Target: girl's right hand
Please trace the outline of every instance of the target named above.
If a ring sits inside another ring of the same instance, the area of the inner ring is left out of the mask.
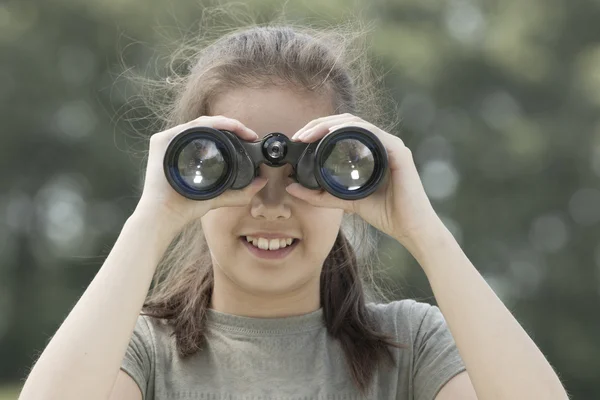
[[[253,196],[266,185],[266,178],[258,177],[246,188],[239,190],[227,190],[220,195],[212,199],[202,201],[189,199],[181,195],[172,188],[166,179],[163,167],[163,161],[167,147],[171,139],[184,130],[196,126],[206,126],[230,131],[245,140],[253,141],[258,139],[258,135],[237,120],[221,116],[202,116],[191,121],[152,135],[150,139],[148,160],[143,191],[136,210],[147,215],[159,215],[166,216],[165,220],[175,224],[177,228],[181,228],[189,222],[205,215],[209,210],[221,207],[244,206],[248,204]]]

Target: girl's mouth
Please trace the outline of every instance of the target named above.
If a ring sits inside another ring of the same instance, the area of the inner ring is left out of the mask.
[[[301,240],[293,238],[275,240],[269,240],[261,238],[256,238],[245,236],[241,236],[239,239],[242,243],[250,252],[252,254],[261,259],[274,260],[279,260],[284,258],[292,252]]]

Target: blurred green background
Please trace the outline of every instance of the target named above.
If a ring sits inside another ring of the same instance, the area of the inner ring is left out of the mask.
[[[575,399],[600,399],[600,22],[600,2],[591,0],[369,0],[305,0],[288,4],[288,19],[332,23],[357,9],[366,21],[376,21],[371,55],[389,71],[383,83],[399,104],[402,118],[401,136],[413,152],[426,189],[435,207],[472,261],[542,350]],[[140,191],[140,169],[146,164],[132,153],[148,145],[131,134],[134,129],[154,133],[143,106],[131,102],[139,94],[122,76],[121,60],[141,74],[155,74],[155,57],[168,51],[164,32],[192,32],[203,7],[197,1],[121,0],[3,0],[0,4],[0,119],[3,123],[0,145],[0,374],[0,399],[14,399],[32,364],[102,264],[125,221],[135,207]],[[434,302],[426,278],[412,257],[397,243],[382,237],[379,253],[394,296]],[[277,0],[247,1],[268,21]]]

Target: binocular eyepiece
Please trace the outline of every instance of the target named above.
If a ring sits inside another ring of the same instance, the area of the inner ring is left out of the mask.
[[[250,142],[241,139],[232,132],[208,127],[200,126],[186,129],[171,139],[166,151],[163,164],[166,177],[170,185],[183,196],[195,200],[206,200],[217,196],[228,189],[241,189],[249,185],[259,172],[259,165],[263,163],[271,167],[281,167],[288,163],[292,165],[296,182],[310,189],[323,189],[341,199],[353,200],[363,198],[374,192],[384,180],[388,166],[387,152],[378,138],[371,132],[361,127],[351,126],[343,127],[331,132],[318,141],[311,143],[293,142],[285,135],[277,132],[268,134],[258,141]]]

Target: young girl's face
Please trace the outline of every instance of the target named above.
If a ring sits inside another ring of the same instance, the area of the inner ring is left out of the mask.
[[[275,168],[260,164],[260,174],[268,179],[266,186],[253,197],[249,205],[244,207],[226,207],[212,210],[202,218],[202,225],[211,253],[215,278],[213,297],[222,295],[229,298],[239,296],[245,300],[275,296],[282,301],[288,298],[293,301],[318,301],[320,275],[323,263],[331,249],[339,230],[344,210],[314,207],[288,194],[284,188],[294,181],[289,177],[293,170],[291,165]],[[271,132],[281,132],[289,137],[314,119],[334,113],[331,98],[323,95],[303,94],[284,88],[252,89],[234,89],[220,95],[212,105],[211,113],[236,119],[262,137]],[[286,246],[275,251],[257,248],[253,245],[274,248]],[[254,244],[247,241],[249,235],[254,240]],[[294,239],[292,245],[288,247],[289,239]]]

